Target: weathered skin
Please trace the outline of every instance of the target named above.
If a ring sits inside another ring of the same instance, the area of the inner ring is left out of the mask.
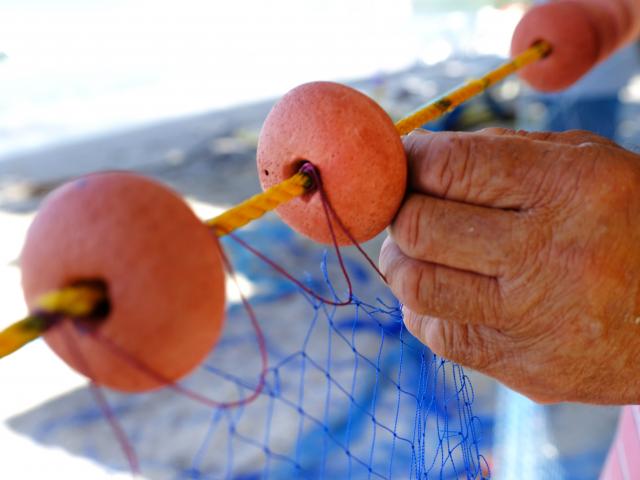
[[[315,82],[300,86],[287,93],[272,110],[265,122],[259,138],[257,157],[259,178],[264,190],[294,174],[302,161],[310,161],[319,170],[329,201],[346,227],[359,243],[375,236],[388,226],[398,209],[405,192],[407,171],[406,160],[400,138],[390,118],[374,101],[350,87],[330,82]],[[321,243],[331,244],[332,240],[320,195],[314,192],[305,197],[296,199],[278,208],[277,212],[285,222],[297,231]],[[334,223],[335,230],[339,244],[349,244],[350,240]]]
[[[405,322],[410,331],[440,355],[485,372],[537,401],[573,401],[623,404],[640,403],[640,384],[637,380],[640,347],[640,157],[596,135],[580,131],[561,133],[531,133],[489,129],[476,133],[449,133],[433,134],[416,131],[405,139],[411,182],[409,195],[397,216],[381,252],[380,265],[394,292],[405,305]]]
[[[545,39],[553,45],[553,51],[549,57],[523,69],[520,75],[534,88],[541,91],[555,91],[563,89],[571,85],[590,70],[595,64],[605,59],[616,50],[636,37],[640,31],[640,2],[633,0],[560,0],[534,7],[527,12],[518,25],[513,35],[511,50],[513,55],[520,53],[540,39]]]
[[[106,173],[87,176],[64,185],[47,198],[29,230],[21,259],[24,293],[31,308],[40,295],[77,281],[98,279],[106,282],[111,303],[111,313],[96,329],[101,339],[106,339],[127,353],[118,355],[102,341],[84,333],[68,320],[45,333],[46,341],[56,353],[72,367],[100,384],[119,390],[132,392],[149,390],[179,379],[197,366],[214,345],[222,329],[225,299],[223,269],[217,241],[178,196],[162,185],[140,176],[124,173]],[[163,378],[155,378],[134,365],[140,361]]]

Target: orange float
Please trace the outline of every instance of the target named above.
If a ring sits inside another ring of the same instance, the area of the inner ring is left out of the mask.
[[[568,87],[589,71],[598,62],[603,60],[623,44],[629,42],[640,30],[640,15],[632,15],[631,8],[640,12],[640,8],[627,0],[560,0],[531,8],[520,21],[513,35],[511,49],[512,55],[516,55],[524,51],[540,39],[548,41],[553,47],[552,54],[547,58],[523,69],[520,75],[534,88],[541,91],[557,91]]]
[[[405,193],[407,178],[406,158],[400,138],[389,116],[370,98],[347,86],[329,82],[315,82],[302,85],[291,90],[273,107],[264,124],[259,139],[257,153],[258,172],[262,188],[266,189],[288,178],[296,172],[304,162],[310,162],[319,172],[329,203],[342,223],[357,242],[363,242],[374,237],[390,224],[398,209]],[[277,212],[287,224],[300,233],[318,242],[332,244],[332,239],[320,194],[316,191],[278,207]],[[338,242],[343,245],[351,243],[348,235],[333,221]]]
[[[196,367],[212,348],[219,336],[223,325],[225,298],[224,270],[217,240],[193,213],[180,197],[155,181],[131,173],[102,173],[87,176],[71,182],[54,191],[45,201],[29,230],[21,259],[24,293],[30,308],[42,294],[79,282],[102,282],[108,291],[109,311],[105,318],[95,325],[78,320],[61,322],[46,331],[45,339],[54,351],[73,368],[102,385],[126,392],[146,391],[176,381]]]

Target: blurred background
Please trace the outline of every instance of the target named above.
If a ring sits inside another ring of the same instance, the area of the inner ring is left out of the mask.
[[[159,179],[182,193],[200,216],[210,216],[259,190],[253,159],[260,126],[274,101],[301,82],[331,80],[348,83],[374,98],[396,119],[472,76],[482,74],[508,56],[512,31],[530,2],[475,0],[239,0],[232,1],[192,0],[173,2],[138,0],[3,0],[0,9],[0,328],[25,315],[17,261],[26,229],[43,196],[73,176],[104,169],[131,169]],[[617,410],[576,405],[538,406],[479,375],[473,376],[486,417],[481,448],[494,467],[496,478],[596,478],[614,428]],[[438,130],[472,130],[491,125],[542,130],[590,129],[635,149],[640,137],[640,62],[635,44],[605,63],[569,91],[553,95],[539,95],[512,78],[427,128]],[[29,431],[10,420],[29,411],[47,418],[39,406],[86,384],[38,342],[0,363],[0,444],[10,449],[3,457],[5,478],[42,478],[43,472],[64,471],[64,478],[112,478],[119,475],[83,458],[71,457],[64,445],[36,446]],[[368,247],[375,257],[379,239]]]

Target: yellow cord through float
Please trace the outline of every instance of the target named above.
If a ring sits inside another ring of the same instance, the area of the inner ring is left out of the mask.
[[[0,332],[0,358],[9,355],[23,346],[27,343],[37,338],[45,331],[48,326],[46,320],[36,315],[31,315],[17,322]]]
[[[204,223],[213,228],[215,234],[219,237],[223,236],[261,217],[266,213],[291,200],[302,195],[312,186],[313,182],[310,176],[300,171],[288,179],[274,186],[262,193],[254,196],[248,199],[218,216]]]
[[[46,318],[53,315],[62,317],[79,318],[90,315],[99,303],[107,301],[105,289],[88,284],[68,287],[45,294],[36,303],[36,312],[0,332],[0,358],[13,352],[41,335],[52,323]],[[524,52],[478,79],[471,80],[458,88],[425,105],[406,117],[396,122],[395,127],[400,135],[405,135],[417,128],[442,116],[518,70],[548,55],[551,51],[551,45],[544,41],[540,41]],[[306,173],[299,172],[288,179],[250,198],[218,216],[204,222],[219,237],[226,235],[285,203],[306,193],[313,185],[313,179]]]
[[[105,289],[92,284],[83,284],[64,288],[46,293],[37,300],[34,312],[22,320],[11,325],[0,333],[0,358],[12,353],[27,343],[39,337],[51,324],[50,317],[56,316],[77,318],[88,317],[96,310],[96,306],[107,301],[107,294]],[[46,312],[45,316],[37,312]]]
[[[395,124],[397,130],[400,135],[404,135],[423,125],[439,118],[463,103],[483,92],[488,88],[524,67],[547,56],[551,51],[551,45],[544,41],[540,41],[524,52],[478,79],[472,79],[465,84],[420,108]]]

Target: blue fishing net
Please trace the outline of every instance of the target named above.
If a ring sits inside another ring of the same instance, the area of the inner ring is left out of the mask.
[[[138,457],[142,479],[236,479],[395,478],[472,479],[488,477],[488,465],[481,454],[480,420],[473,412],[474,391],[462,367],[436,356],[404,330],[399,303],[357,251],[345,250],[344,262],[353,284],[354,297],[347,307],[324,304],[265,264],[231,238],[222,241],[264,333],[268,355],[268,368],[261,394],[251,402],[228,408],[203,404],[169,389],[134,396],[105,391],[106,398]],[[99,463],[109,470],[127,472],[129,465],[89,390],[83,388],[11,420],[12,427],[47,445],[55,445]],[[230,402],[249,397],[257,388],[262,367],[255,330],[239,297],[232,292],[222,339],[202,366],[181,385],[219,402]],[[312,291],[337,300],[346,298],[346,284],[340,273],[335,254],[302,239],[278,221],[266,221],[241,233],[240,237],[293,273]]]

